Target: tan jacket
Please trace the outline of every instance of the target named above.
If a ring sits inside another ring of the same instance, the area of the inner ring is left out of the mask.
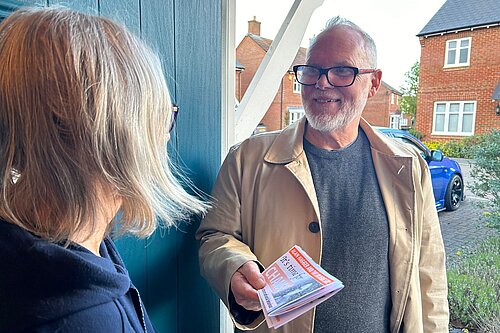
[[[257,261],[266,267],[295,244],[300,245],[316,262],[321,262],[322,244],[322,234],[309,232],[308,225],[313,221],[320,221],[318,204],[303,145],[305,118],[280,132],[266,133],[252,137],[232,149],[222,166],[212,193],[215,200],[214,207],[202,222],[196,236],[202,243],[199,251],[201,272],[228,307],[230,278],[241,265],[250,260]],[[391,332],[448,332],[449,320],[444,248],[431,185],[430,175],[426,162],[405,145],[388,138],[374,130],[362,119],[360,124],[370,141],[372,156],[389,221],[390,243],[389,251],[392,306],[390,317]],[[236,325],[239,329],[252,329],[258,327],[255,332],[292,332],[301,333],[313,331],[314,309],[277,330],[268,330],[262,314],[248,326]]]

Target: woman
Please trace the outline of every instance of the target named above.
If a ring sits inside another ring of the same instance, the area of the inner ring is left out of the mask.
[[[186,193],[170,172],[166,147],[173,118],[171,103],[159,59],[146,45],[121,26],[105,18],[87,15],[61,8],[30,8],[15,11],[0,26],[0,332],[125,332],[154,331],[138,294],[109,235],[110,231],[146,237],[153,233],[160,221],[168,227],[192,214],[203,213],[207,208],[203,202]]]

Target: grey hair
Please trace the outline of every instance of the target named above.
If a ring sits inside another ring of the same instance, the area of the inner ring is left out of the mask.
[[[357,25],[351,21],[339,16],[337,16],[330,19],[326,22],[325,27],[319,34],[313,37],[311,41],[309,46],[309,50],[313,49],[316,43],[320,37],[324,35],[337,28],[345,28],[350,29],[358,33],[362,38],[364,42],[364,46],[365,52],[367,56],[368,65],[373,69],[377,68],[377,52],[376,45],[372,37]]]
[[[106,195],[121,198],[120,218],[115,229],[118,233],[128,232],[143,237],[150,235],[159,224],[170,227],[194,214],[203,214],[209,205],[186,191],[173,173],[167,153],[168,132],[172,114],[170,97],[159,58],[148,46],[121,25],[103,17],[88,15],[60,8],[23,8],[10,15],[0,26],[0,217],[50,241],[66,241],[83,230],[96,231],[94,219],[103,208],[101,188],[105,189]]]

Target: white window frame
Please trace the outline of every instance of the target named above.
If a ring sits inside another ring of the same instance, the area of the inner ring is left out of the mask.
[[[297,81],[295,76],[293,76],[293,93],[300,94],[301,90],[301,86],[299,82]]]
[[[392,105],[395,104],[395,94],[393,93],[391,93],[391,103]]]
[[[466,37],[464,38],[448,40],[446,42],[445,58],[444,63],[444,68],[469,66],[470,64],[471,49],[472,43],[472,37]],[[468,40],[469,42],[467,49],[467,62],[465,63],[459,63],[460,55],[460,50],[462,49],[466,49],[460,47],[461,41],[465,41],[463,40]],[[448,64],[448,57],[450,49],[450,45],[452,42],[456,42],[457,47],[454,49],[456,50],[454,63],[450,64]]]
[[[394,114],[392,115],[390,115],[390,122],[389,127],[392,128],[396,129],[400,129],[400,115]]]
[[[289,116],[288,119],[288,125],[292,124],[297,121],[303,116],[305,115],[305,112],[303,107],[301,106],[293,106],[291,107],[287,107],[287,111]]]
[[[470,136],[474,135],[475,125],[475,120],[477,112],[477,101],[468,100],[466,101],[438,101],[434,103],[434,106],[432,122],[432,131],[431,135],[435,135],[437,136],[441,135],[456,136]],[[448,130],[449,126],[450,105],[456,103],[460,104],[458,114],[458,131],[454,132]],[[472,114],[470,113],[464,113],[464,105],[469,103],[473,103],[472,122],[472,129],[471,133],[462,131],[464,114]],[[446,104],[445,109],[444,116],[445,114],[444,123],[444,131],[436,131],[436,118],[437,114],[436,112],[438,104]]]

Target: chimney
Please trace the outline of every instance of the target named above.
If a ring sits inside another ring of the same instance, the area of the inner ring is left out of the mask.
[[[249,34],[253,34],[259,36],[260,36],[260,28],[261,22],[260,22],[256,20],[256,16],[254,16],[253,19],[254,20],[248,21],[248,32]]]

